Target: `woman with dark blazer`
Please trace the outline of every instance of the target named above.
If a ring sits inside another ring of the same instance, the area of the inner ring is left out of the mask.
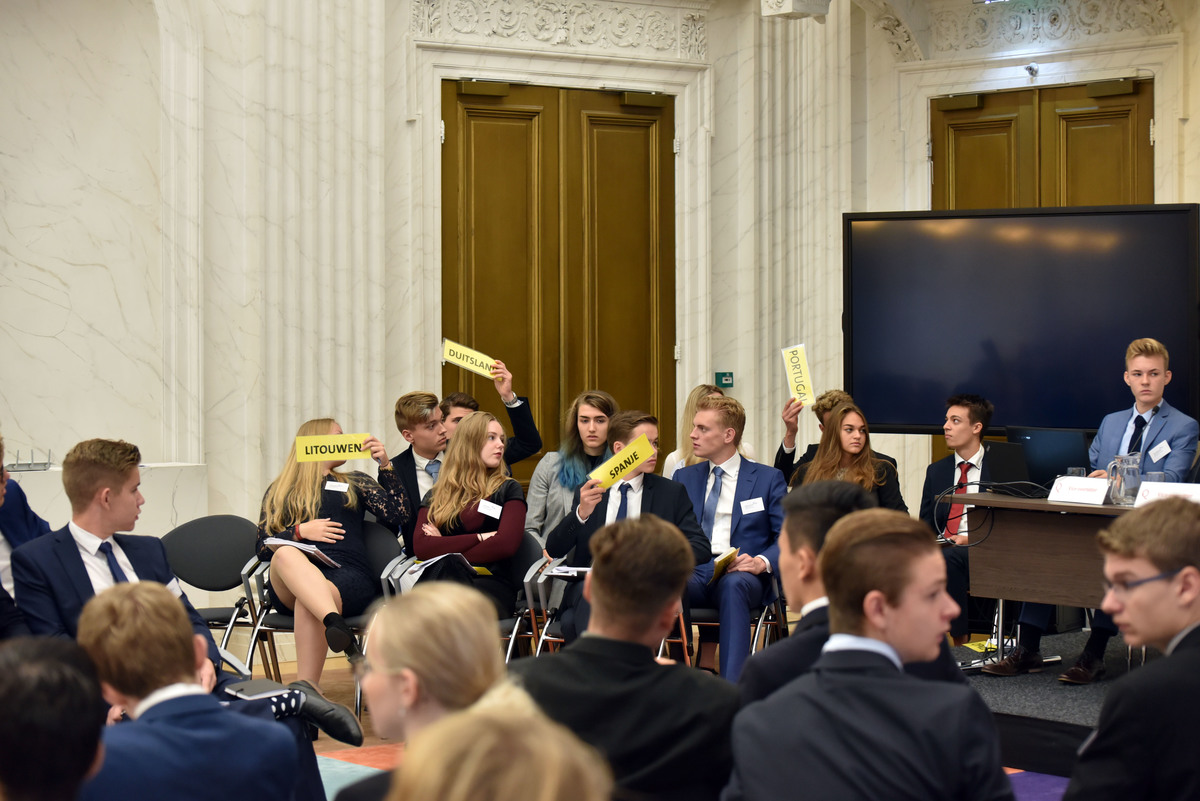
[[[869,430],[862,410],[852,403],[845,403],[836,407],[827,415],[821,440],[814,460],[799,466],[793,476],[791,487],[823,480],[842,480],[857,484],[875,496],[881,507],[907,513],[908,509],[901,495],[897,470],[892,464],[877,457],[870,447]]]

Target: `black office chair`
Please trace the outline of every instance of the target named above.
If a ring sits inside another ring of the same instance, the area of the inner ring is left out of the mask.
[[[777,574],[773,572],[770,575],[770,591],[774,599],[752,609],[750,615],[753,632],[750,649],[750,655],[789,634],[786,613],[786,603]],[[693,607],[690,612],[692,626],[719,628],[719,610],[715,608]]]
[[[505,662],[511,661],[517,642],[523,639],[529,643],[531,653],[538,638],[538,616],[540,608],[534,583],[548,561],[544,556],[542,546],[535,536],[526,530],[520,547],[511,560],[512,577],[522,586],[514,615],[499,621],[501,641],[506,643]]]
[[[226,592],[242,585],[242,572],[257,563],[256,551],[257,527],[253,522],[235,515],[211,515],[182,524],[161,537],[169,563],[176,577],[185,583],[207,592]],[[244,594],[231,606],[197,608],[198,612],[211,629],[224,629],[219,645],[222,650],[227,649],[234,626],[252,628],[256,620],[248,596]]]

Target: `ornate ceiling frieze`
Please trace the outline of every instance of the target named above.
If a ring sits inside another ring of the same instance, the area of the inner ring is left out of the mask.
[[[940,10],[933,13],[933,38],[935,55],[978,50],[991,51],[1017,49],[1041,45],[1079,44],[1089,37],[1111,38],[1121,34],[1160,35],[1175,32],[1178,26],[1164,0],[1013,0],[1008,2]]]

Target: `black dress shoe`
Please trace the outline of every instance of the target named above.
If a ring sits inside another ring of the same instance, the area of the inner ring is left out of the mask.
[[[1098,659],[1085,650],[1074,665],[1058,677],[1059,682],[1080,685],[1089,684],[1098,679],[1103,677],[1106,672],[1106,668],[1102,659]]]
[[[360,723],[351,710],[344,706],[331,701],[320,693],[311,683],[303,680],[291,682],[288,686],[303,693],[306,699],[300,710],[300,715],[302,719],[314,725],[335,739],[356,747],[362,745],[364,737]]]

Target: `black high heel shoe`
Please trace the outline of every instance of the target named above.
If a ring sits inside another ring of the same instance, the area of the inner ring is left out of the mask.
[[[326,641],[332,651],[343,653],[353,660],[363,657],[362,653],[353,630],[341,614],[335,612],[327,614],[323,620],[325,628]]]

